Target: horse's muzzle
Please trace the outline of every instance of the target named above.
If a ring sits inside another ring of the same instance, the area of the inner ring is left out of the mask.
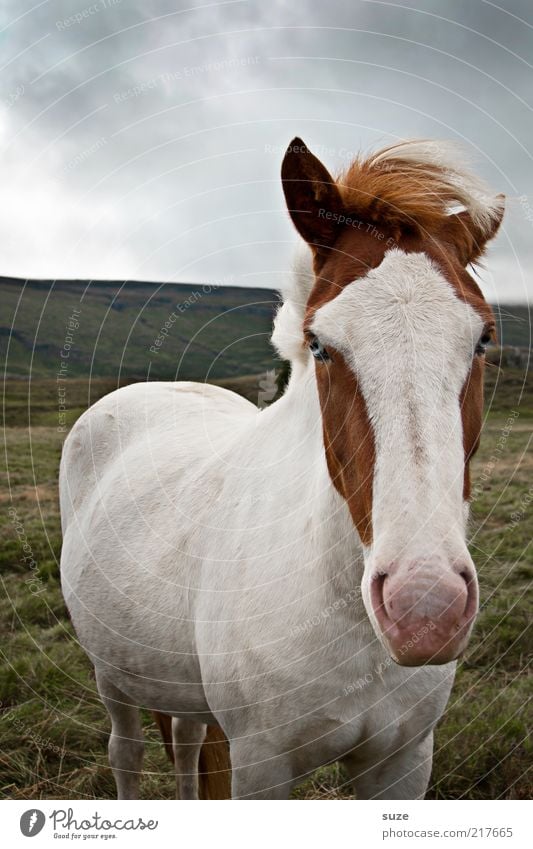
[[[370,600],[380,631],[393,659],[400,665],[415,666],[426,664],[444,664],[456,659],[465,649],[478,608],[478,586],[474,566],[466,562],[450,565],[437,562],[411,562],[392,565],[375,573],[370,582]]]

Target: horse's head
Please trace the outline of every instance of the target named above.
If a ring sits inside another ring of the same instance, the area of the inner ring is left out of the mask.
[[[374,629],[394,659],[404,665],[451,662],[465,649],[478,608],[478,588],[475,568],[466,545],[470,459],[477,449],[482,421],[484,350],[494,333],[494,315],[466,267],[480,256],[488,239],[495,235],[503,214],[503,197],[489,198],[480,182],[445,157],[449,151],[435,143],[404,143],[355,163],[336,181],[298,138],[286,152],[282,168],[283,186],[291,218],[313,253],[313,277],[290,306],[300,325],[292,324],[292,337],[298,335],[297,357],[304,361],[313,357],[321,409],[326,459],[333,484],[346,501],[364,548],[363,600]]]

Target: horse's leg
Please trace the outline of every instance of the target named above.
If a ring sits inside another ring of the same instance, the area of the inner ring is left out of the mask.
[[[406,746],[396,753],[371,768],[362,768],[355,757],[348,755],[342,762],[351,780],[357,799],[410,800],[423,799],[430,779],[433,750],[433,735],[432,733],[413,746]]]
[[[274,750],[256,749],[248,744],[244,748],[237,744],[231,744],[232,780],[232,799],[288,799],[294,784],[294,768],[289,755],[280,754]]]
[[[173,717],[172,722],[172,734],[176,779],[176,799],[198,800],[198,787],[199,783],[198,770],[200,751],[205,738],[207,729],[206,725],[194,720]]]
[[[143,733],[140,718],[139,708],[129,703],[126,697],[107,679],[97,673],[96,677],[99,693],[111,719],[112,729],[108,744],[109,761],[116,783],[118,799],[139,799],[139,788],[144,750]]]

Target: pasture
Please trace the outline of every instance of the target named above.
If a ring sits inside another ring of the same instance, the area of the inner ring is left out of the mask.
[[[0,520],[4,542],[0,562],[1,577],[0,760],[0,793],[3,798],[32,799],[63,798],[114,798],[115,786],[107,761],[108,718],[98,697],[90,664],[76,640],[63,603],[57,574],[61,541],[57,492],[58,462],[65,433],[58,429],[58,392],[54,380],[12,380],[5,387],[6,447],[2,483]],[[533,377],[512,369],[501,370],[486,369],[486,419],[482,446],[474,462],[471,549],[478,570],[481,592],[481,610],[466,657],[460,662],[454,692],[436,735],[434,768],[428,796],[432,798],[529,798],[532,792],[531,745],[527,738],[532,675],[528,669],[531,641],[528,627],[533,619],[531,596],[526,595],[532,574],[531,537],[533,505],[533,460],[528,450],[533,419]],[[143,798],[174,798],[174,781],[157,730],[146,713],[147,748],[142,789]],[[88,405],[117,385],[110,379],[90,382],[73,376],[68,378],[67,428]],[[341,771],[336,766],[324,768],[295,792],[295,798],[340,798],[350,794]],[[255,400],[261,375],[224,382]],[[372,681],[358,684],[371,687]]]

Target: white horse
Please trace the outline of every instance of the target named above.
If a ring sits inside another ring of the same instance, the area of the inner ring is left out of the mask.
[[[260,411],[240,396],[215,386],[185,382],[141,383],[108,394],[80,417],[65,442],[60,473],[63,592],[81,644],[94,664],[98,689],[113,724],[108,751],[120,798],[137,798],[143,753],[139,706],[148,707],[170,724],[180,798],[198,798],[198,761],[208,725],[220,728],[229,743],[233,798],[288,798],[292,788],[321,765],[342,760],[358,798],[411,799],[423,797],[431,774],[433,730],[448,701],[457,658],[465,648],[477,611],[477,579],[465,541],[470,458],[477,446],[481,424],[483,352],[494,329],[492,313],[465,267],[477,258],[503,218],[503,197],[492,198],[441,143],[406,142],[356,162],[336,181],[298,138],[293,141],[282,163],[283,186],[292,220],[309,247],[276,319],[273,342],[293,368],[287,391],[277,402]]]

